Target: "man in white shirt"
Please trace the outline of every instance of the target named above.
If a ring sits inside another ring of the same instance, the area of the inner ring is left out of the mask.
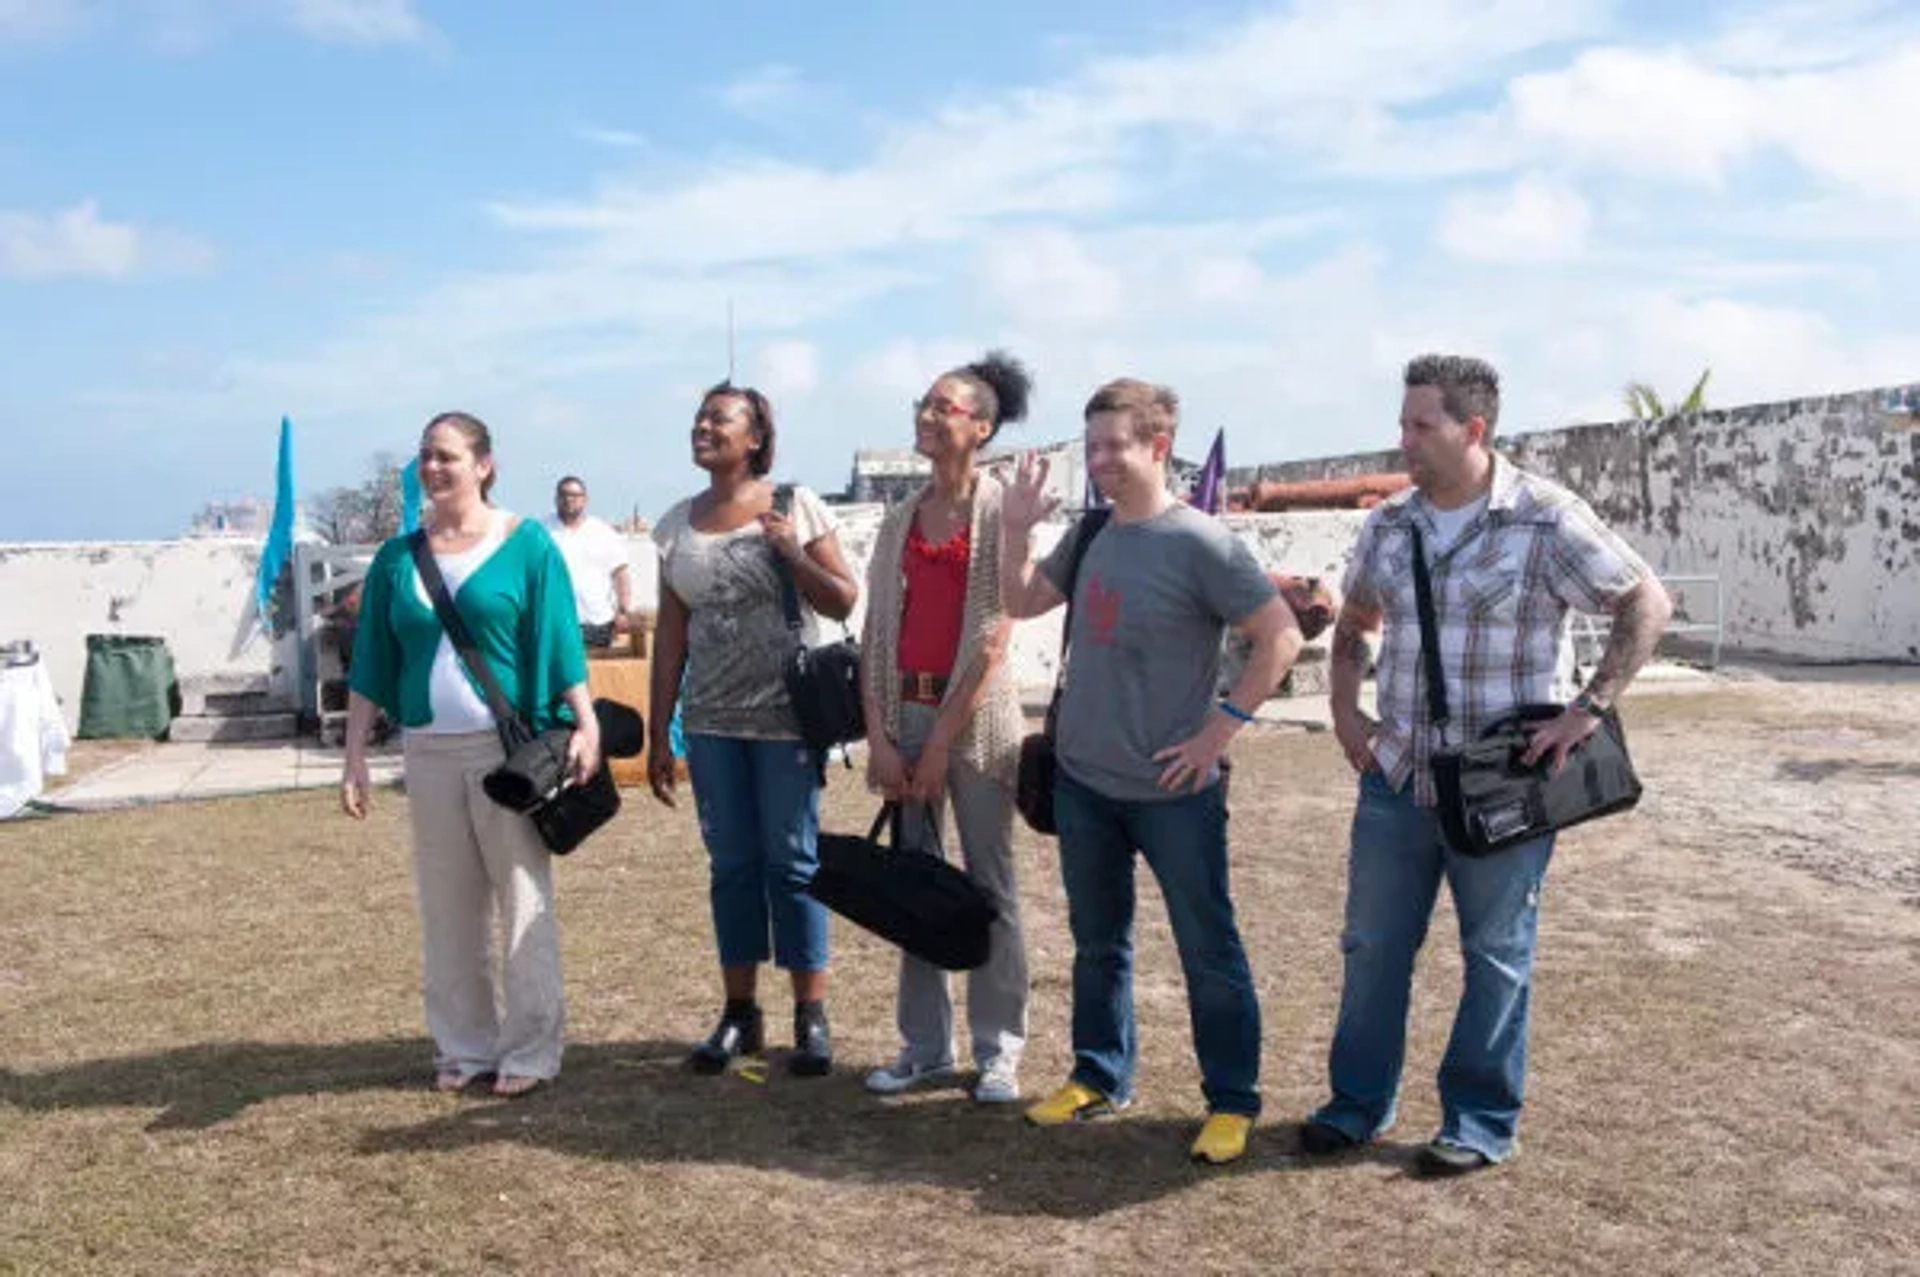
[[[566,561],[573,584],[576,610],[585,644],[590,649],[610,648],[616,634],[625,634],[630,630],[631,590],[627,548],[621,536],[607,523],[587,514],[588,490],[580,478],[569,475],[558,481],[555,494],[555,514],[544,521]]]

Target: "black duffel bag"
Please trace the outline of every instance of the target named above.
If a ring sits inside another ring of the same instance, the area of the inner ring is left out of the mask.
[[[822,832],[818,835],[818,867],[805,890],[826,907],[919,958],[947,970],[970,970],[984,965],[990,954],[991,929],[998,916],[997,908],[976,881],[938,854],[899,847],[900,806],[890,801],[882,807],[866,837]],[[937,846],[938,832],[930,817],[923,826]],[[882,843],[883,832],[891,846]]]
[[[1555,774],[1550,753],[1529,767],[1520,762],[1532,743],[1525,724],[1545,721],[1563,713],[1562,705],[1526,705],[1488,725],[1477,739],[1460,747],[1438,749],[1430,760],[1437,796],[1437,816],[1449,845],[1464,855],[1487,855],[1595,818],[1631,809],[1643,791],[1628,754],[1623,727],[1614,709],[1601,710],[1599,726],[1592,735],[1569,751],[1565,764]],[[1420,529],[1412,526],[1413,572],[1430,719],[1443,736],[1450,719],[1429,568]]]

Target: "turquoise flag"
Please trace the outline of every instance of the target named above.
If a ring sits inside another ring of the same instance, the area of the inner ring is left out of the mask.
[[[421,526],[421,514],[424,497],[418,474],[418,457],[409,460],[401,472],[403,532],[410,534]]]
[[[294,484],[291,422],[284,415],[280,427],[274,507],[268,536],[261,555],[256,580],[256,602],[258,614],[264,624],[271,620],[273,592],[280,573],[287,568],[292,554],[296,507]]]

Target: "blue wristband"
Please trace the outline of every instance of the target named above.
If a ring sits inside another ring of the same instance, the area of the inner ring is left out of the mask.
[[[1235,705],[1228,698],[1222,697],[1218,703],[1218,707],[1230,717],[1246,724],[1253,724],[1256,720],[1255,715],[1241,709]]]

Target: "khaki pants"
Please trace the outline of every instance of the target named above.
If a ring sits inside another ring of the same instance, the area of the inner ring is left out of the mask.
[[[443,735],[407,732],[405,742],[405,774],[413,834],[416,887],[423,934],[425,1011],[439,1070],[549,1079],[559,1072],[565,1019],[558,928],[553,905],[551,859],[529,819],[494,803],[481,789],[482,776],[500,764],[504,752],[492,732]],[[494,958],[497,930],[501,958]]]
[[[1028,1024],[1028,974],[1012,848],[1013,791],[956,758],[949,765],[945,795],[930,813],[923,804],[909,803],[902,807],[900,846],[946,858],[940,826],[943,808],[951,805],[967,872],[993,901],[1000,914],[991,931],[989,962],[967,974],[967,1006],[972,1052],[976,1066],[984,1070],[998,1063],[1016,1069],[1024,1048]],[[953,1012],[948,972],[903,952],[898,987],[897,1020],[907,1058],[925,1066],[953,1061]],[[938,714],[935,708],[911,702],[901,705],[899,749],[909,762],[916,758]]]

